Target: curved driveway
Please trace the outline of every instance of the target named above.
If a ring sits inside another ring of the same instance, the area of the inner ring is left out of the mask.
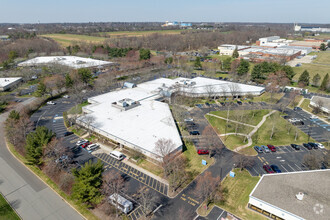
[[[4,136],[4,122],[8,116],[8,112],[0,115],[0,192],[4,195],[11,205],[23,219],[31,220],[46,219],[75,219],[73,220],[83,219],[83,217],[70,206],[57,194],[44,183],[33,173],[18,161],[9,151],[6,146]],[[30,103],[34,98],[22,102],[20,106]]]

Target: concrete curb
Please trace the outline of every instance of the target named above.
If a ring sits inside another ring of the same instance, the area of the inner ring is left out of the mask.
[[[4,195],[0,192],[0,193],[5,200],[12,209],[17,215],[20,219],[23,219],[16,210],[16,209],[12,207],[10,203]]]

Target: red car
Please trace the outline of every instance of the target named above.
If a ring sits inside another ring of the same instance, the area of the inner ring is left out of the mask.
[[[200,156],[201,155],[209,154],[209,151],[207,150],[202,149],[198,149],[197,152]]]
[[[274,172],[270,166],[268,165],[264,165],[263,168],[267,173],[274,173]]]
[[[84,143],[84,144],[80,146],[83,148],[87,147],[87,146],[92,144],[92,142],[86,142],[88,143]]]
[[[267,146],[272,152],[276,152],[276,150],[275,146],[271,145],[267,145]]]

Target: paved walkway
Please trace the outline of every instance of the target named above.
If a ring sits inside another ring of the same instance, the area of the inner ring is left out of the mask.
[[[262,120],[255,126],[248,124],[240,122],[233,120],[228,119],[228,122],[229,121],[251,127],[255,128],[248,134],[238,133],[229,133],[217,135],[220,136],[237,135],[243,136],[247,137],[248,141],[248,143],[244,145],[238,147],[233,150],[233,151],[237,152],[252,145],[253,141],[252,142],[252,137],[263,124],[266,121],[267,117],[271,115],[276,112],[276,110],[272,110],[271,112],[263,116]],[[227,120],[227,119],[213,114],[209,114],[208,112],[207,116],[208,115],[219,118],[225,120]]]
[[[6,146],[4,136],[4,122],[10,112],[5,113],[0,115],[0,192],[4,195],[11,205],[23,219],[31,220],[48,219],[75,219],[73,220],[83,219],[83,217],[77,212],[56,193],[51,189],[20,162],[11,154]],[[29,104],[33,99],[28,100],[19,104],[18,107]]]

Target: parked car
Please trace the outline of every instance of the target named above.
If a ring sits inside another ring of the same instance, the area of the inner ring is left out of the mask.
[[[200,135],[200,132],[195,130],[196,131],[190,131],[189,134],[192,135]]]
[[[268,173],[274,173],[274,172],[270,166],[268,165],[263,165],[263,169]]]
[[[261,148],[258,146],[254,146],[254,148],[257,152],[258,153],[262,153],[263,152],[262,148]]]
[[[52,101],[48,101],[47,104],[48,105],[56,105],[56,103]]]
[[[299,107],[294,107],[294,111],[299,111],[303,109]]]
[[[186,122],[192,122],[193,120],[193,118],[187,118],[183,120]]]
[[[281,170],[277,167],[279,166],[274,165],[272,165],[270,166],[273,171],[277,173],[281,173]]]
[[[267,146],[269,149],[270,150],[273,152],[276,152],[276,147],[272,145],[267,145]]]
[[[110,156],[120,161],[120,160],[124,159],[125,155],[118,151],[112,151],[110,154]]]
[[[76,146],[79,146],[88,142],[90,141],[84,139],[82,140],[80,140],[76,142]]]
[[[317,119],[319,118],[315,115],[314,115],[310,116],[311,121],[312,120]]]
[[[210,107],[210,104],[207,102],[204,104],[208,107]]]
[[[66,99],[71,97],[68,95],[64,95],[63,98],[67,98]]]
[[[209,154],[209,150],[202,149],[198,149],[197,152],[200,156],[201,155]]]
[[[237,101],[238,106],[239,105],[240,105],[244,104],[240,101]]]
[[[296,150],[300,150],[300,145],[295,144],[291,144],[291,148],[292,147]]]
[[[99,147],[99,145],[97,144],[90,144],[92,145],[88,145],[86,148],[87,151],[92,151]]]
[[[67,136],[72,135],[74,133],[72,132],[68,131],[64,133],[64,137]]]
[[[303,146],[309,150],[312,150],[312,146],[307,143],[303,143]]]
[[[264,145],[261,145],[261,147],[265,153],[269,153],[270,151],[268,147]]]
[[[322,149],[325,148],[323,144],[319,143],[315,143],[319,146],[318,147]]]
[[[225,106],[225,103],[224,102],[220,102],[221,105],[224,106]]]
[[[92,144],[92,142],[89,142],[89,141],[81,145],[82,148],[88,147],[87,146]]]
[[[308,144],[314,148],[314,149],[318,149],[318,145],[315,143],[309,142]]]

